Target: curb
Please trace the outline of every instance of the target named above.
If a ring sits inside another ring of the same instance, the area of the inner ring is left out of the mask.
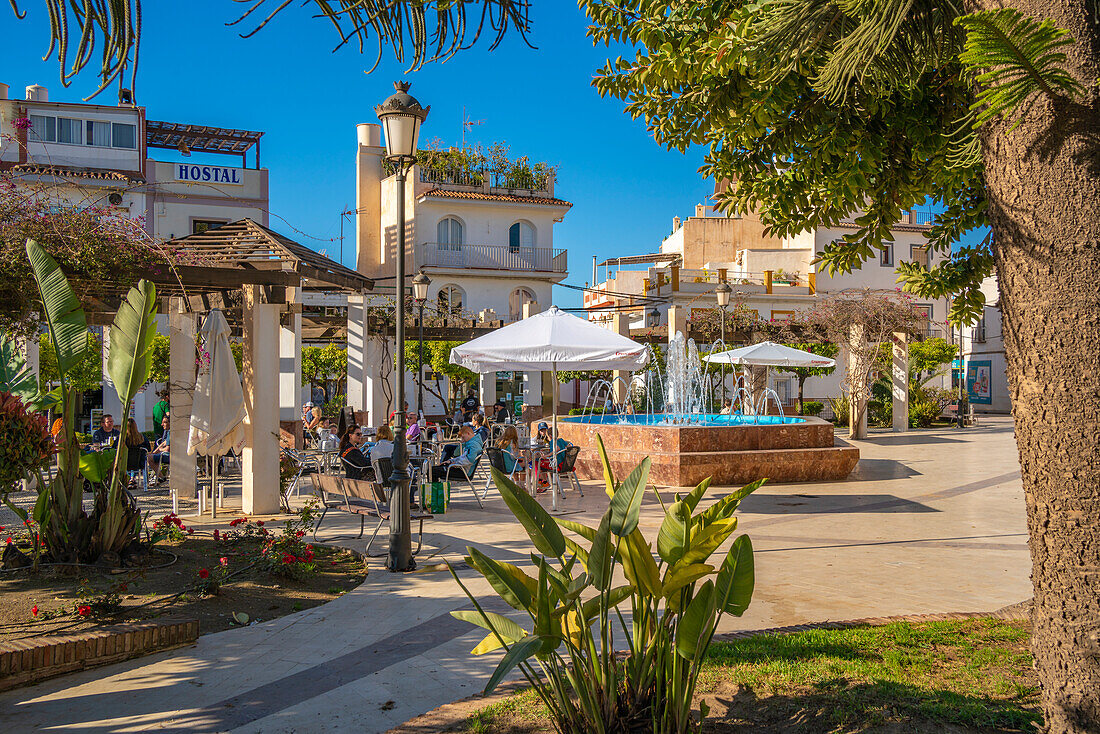
[[[819,629],[831,630],[867,626],[881,626],[901,622],[928,622],[961,620],[977,618],[991,618],[1009,621],[1025,621],[1030,619],[1031,603],[1030,599],[989,612],[962,612],[898,615],[812,623],[734,632],[715,635],[714,641],[724,642],[766,635],[779,635]],[[479,709],[502,700],[517,692],[529,687],[525,680],[499,686],[496,691],[488,696],[475,694],[441,706],[388,730],[385,734],[423,734],[458,731],[470,714]]]

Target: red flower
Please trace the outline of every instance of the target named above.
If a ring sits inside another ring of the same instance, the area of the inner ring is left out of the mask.
[[[216,542],[221,540],[220,534],[218,529],[214,529],[213,533],[213,537]]]
[[[193,534],[193,528],[187,528],[186,531],[188,535]]]
[[[209,577],[209,571],[205,568],[201,568],[198,572],[200,579],[205,579]]]
[[[337,561],[333,560],[334,561],[330,561],[330,565],[335,566],[337,565]]]
[[[219,561],[220,565],[224,567],[228,566],[228,561],[227,557],[221,557]]]
[[[236,518],[229,523],[230,527],[235,527],[239,525],[240,524],[245,522],[245,518]]]
[[[32,608],[32,614],[33,616],[37,616],[39,612],[39,609],[36,603]]]
[[[263,527],[264,525],[264,521],[260,520],[256,523],[259,527]]]
[[[80,605],[77,609],[77,614],[82,617],[85,617],[89,615],[91,611],[91,607],[88,605]]]
[[[6,540],[6,544],[10,545],[13,542],[11,537],[7,537]]]

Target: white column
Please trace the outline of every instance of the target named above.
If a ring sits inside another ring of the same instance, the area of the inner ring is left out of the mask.
[[[892,394],[892,428],[894,432],[906,432],[909,428],[909,403],[908,380],[909,364],[907,342],[909,335],[905,332],[894,332],[893,337],[892,351],[893,355],[891,376]]]
[[[541,371],[523,372],[523,400],[524,406],[543,408],[543,385],[544,377]],[[522,304],[522,317],[526,319],[538,313],[542,310],[537,301],[533,301]],[[550,413],[546,410],[539,415],[545,415]]]
[[[126,420],[128,416],[123,414],[123,407],[119,399],[114,385],[109,376],[107,367],[110,348],[110,328],[104,325],[102,333],[102,384],[103,410],[104,414],[111,414],[121,434],[126,431]],[[92,426],[93,430],[99,426]]]
[[[688,336],[687,331],[688,308],[684,306],[670,305],[667,310],[668,330],[669,341],[678,332],[684,333],[685,338]]]
[[[616,404],[622,404],[627,398],[627,387],[626,382],[631,378],[631,372],[626,370],[613,370],[614,400]],[[629,319],[629,314],[621,312],[615,312],[612,316],[612,330],[619,335],[630,338]]]
[[[393,360],[394,341],[377,336],[372,336],[367,341],[364,357],[364,407],[367,425],[378,427],[388,420],[387,407],[388,403],[384,387],[386,381],[383,377],[383,366],[386,359]]]
[[[243,376],[244,396],[247,413],[245,424],[246,439],[242,460],[242,479],[243,511],[248,514],[275,514],[279,512],[279,407],[275,396],[279,394],[279,304],[261,303],[260,286],[246,285],[241,288],[244,294],[244,345]]]
[[[496,372],[479,374],[479,399],[482,405],[486,407],[486,415],[490,414],[487,407],[492,405],[497,401],[496,384]]]
[[[170,409],[170,489],[180,498],[190,498],[195,496],[196,485],[195,458],[186,453],[196,376],[196,354],[195,343],[196,330],[195,315],[186,312],[182,298],[172,298],[168,321],[168,332],[170,343],[169,369]]]
[[[867,390],[865,372],[861,363],[862,357],[848,348],[847,357],[849,394],[849,414],[850,418],[849,439],[865,439],[867,435]],[[853,324],[850,333],[850,344],[856,345],[858,350],[863,351],[865,347],[864,330],[862,324]]]
[[[154,385],[150,383],[141,389],[135,397],[131,413],[135,420],[139,431],[143,431],[150,430],[150,418],[152,406],[156,402],[155,397]],[[155,398],[151,404],[149,397]]]
[[[280,324],[279,339],[279,422],[291,424],[287,428],[295,437],[295,444],[299,445],[301,433],[301,338],[302,318],[300,310],[296,312],[283,313]],[[295,300],[290,293],[296,289],[287,289],[288,300]]]
[[[368,410],[367,403],[365,356],[367,338],[364,302],[364,295],[349,295],[348,302],[347,345],[347,403],[357,412]]]
[[[40,346],[37,335],[28,338],[19,340],[19,345],[25,361],[27,368],[34,374],[37,385],[40,378]]]

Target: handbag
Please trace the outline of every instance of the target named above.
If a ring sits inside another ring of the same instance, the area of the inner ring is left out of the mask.
[[[444,481],[442,482],[432,482],[420,484],[420,506],[435,515],[443,514],[448,510],[450,495],[450,482]]]

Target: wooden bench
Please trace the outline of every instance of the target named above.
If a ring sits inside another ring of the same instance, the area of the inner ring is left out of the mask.
[[[365,521],[367,517],[377,517],[379,521],[366,548],[366,554],[371,557],[381,557],[387,553],[370,554],[371,546],[383,524],[391,519],[389,503],[381,486],[374,482],[363,480],[354,480],[330,474],[311,474],[314,488],[321,497],[324,509],[313,530],[314,539],[317,539],[317,531],[330,508],[361,515],[361,529],[357,538],[362,538],[365,531]],[[410,516],[411,520],[419,521],[418,539],[416,548],[413,552],[414,557],[420,551],[422,544],[423,526],[424,520],[434,517],[431,513],[413,509]]]

